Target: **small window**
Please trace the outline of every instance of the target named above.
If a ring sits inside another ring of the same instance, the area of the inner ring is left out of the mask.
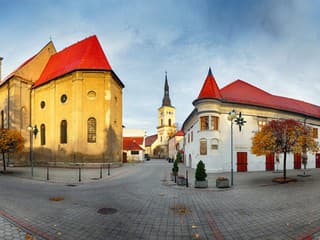
[[[205,139],[201,139],[200,142],[200,155],[207,155],[207,140]]]
[[[45,124],[41,124],[40,127],[40,133],[41,137],[40,135],[41,139],[41,145],[45,145],[46,143],[46,135],[45,128]]]
[[[96,141],[96,119],[92,117],[88,119],[87,124],[87,139],[88,143],[95,143]]]
[[[60,143],[62,144],[66,144],[67,142],[67,122],[66,120],[62,120],[60,126]]]
[[[188,143],[190,143],[190,133],[188,133]]]
[[[191,142],[193,142],[193,131],[191,131]]]
[[[131,151],[131,155],[139,155],[139,151],[133,150]]]
[[[267,120],[263,119],[258,119],[258,131],[262,131],[260,130],[267,124]]]
[[[204,117],[200,117],[200,130],[208,130],[209,128],[209,117],[207,116],[202,116]]]
[[[161,127],[163,124],[163,119],[161,119]]]
[[[318,138],[318,128],[313,128],[312,135],[313,133],[313,138]]]
[[[87,94],[87,95],[90,100],[94,100],[96,97],[96,92],[94,91],[89,91]]]
[[[213,150],[217,150],[218,149],[218,145],[219,143],[218,139],[215,138],[211,140],[211,149]]]
[[[60,97],[61,103],[65,103],[67,100],[67,96],[68,95],[65,94],[61,95],[61,99]]]
[[[171,119],[168,120],[168,125],[171,126]]]
[[[41,101],[40,104],[41,109],[44,109],[46,104],[45,105],[45,101]]]
[[[212,116],[211,119],[211,129],[214,130],[218,130],[219,128],[219,117],[215,116]]]

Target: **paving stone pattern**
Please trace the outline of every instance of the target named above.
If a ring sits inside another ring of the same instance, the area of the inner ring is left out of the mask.
[[[320,173],[318,169],[312,170],[310,178],[299,178],[298,183],[282,184],[271,183],[272,178],[280,175],[271,172],[247,173],[235,173],[235,186],[231,189],[220,190],[215,187],[215,179],[219,176],[229,177],[229,173],[221,174],[209,174],[209,188],[202,190],[193,188],[194,171],[180,166],[180,175],[189,170],[191,188],[177,186],[168,178],[173,164],[164,161],[154,160],[142,164],[126,165],[122,168],[114,171],[114,175],[104,177],[102,180],[84,182],[74,187],[65,186],[66,179],[57,183],[42,181],[38,181],[12,176],[0,176],[0,209],[42,232],[48,235],[42,239],[84,240],[93,239],[103,240],[107,239],[182,239],[256,239],[273,240],[290,239],[294,240],[303,239],[318,239],[320,231]],[[102,208],[114,208],[118,210],[116,213],[104,215],[97,213]],[[64,200],[55,202],[48,199],[53,196],[63,196]],[[301,172],[295,171],[289,171],[288,176],[295,176]]]

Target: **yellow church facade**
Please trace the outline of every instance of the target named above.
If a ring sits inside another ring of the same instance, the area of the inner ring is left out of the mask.
[[[26,140],[26,148],[23,154],[14,157],[14,164],[24,164],[30,161],[30,150],[34,162],[41,164],[80,163],[122,162],[122,90],[124,86],[112,69],[104,53],[96,36],[91,36],[66,48],[57,53],[52,42],[48,43],[41,51],[23,64],[15,71],[2,81],[0,87],[0,97],[1,123],[6,127],[14,128],[20,131]]]

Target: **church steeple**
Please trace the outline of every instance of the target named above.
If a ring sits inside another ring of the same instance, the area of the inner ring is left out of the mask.
[[[162,108],[163,106],[167,106],[171,107],[171,101],[169,95],[169,87],[167,77],[167,72],[165,72],[165,80],[164,91],[164,95],[162,103]]]

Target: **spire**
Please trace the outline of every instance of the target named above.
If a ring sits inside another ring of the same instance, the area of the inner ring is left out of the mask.
[[[162,103],[162,106],[170,106],[171,108],[171,101],[169,95],[169,87],[167,77],[167,72],[165,72],[165,80],[164,91],[164,95]]]
[[[218,86],[212,73],[211,68],[209,68],[208,74],[202,87],[202,88],[198,97],[198,99],[209,98],[218,99],[222,99],[222,97]]]

